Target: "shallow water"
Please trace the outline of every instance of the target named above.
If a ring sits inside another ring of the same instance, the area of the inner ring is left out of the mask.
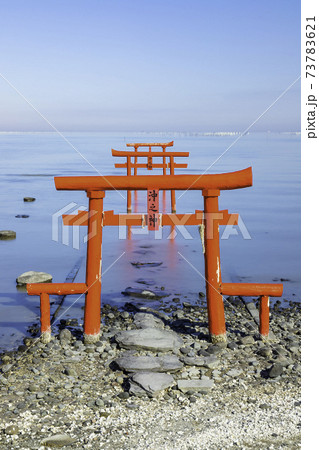
[[[188,160],[189,168],[175,171],[199,174],[206,170],[210,173],[233,171],[253,166],[253,188],[221,192],[219,208],[240,214],[244,226],[233,228],[227,240],[227,230],[221,226],[221,256],[223,281],[271,282],[275,279],[285,279],[283,299],[300,301],[300,135],[292,134],[253,133],[242,137],[214,164],[215,160],[234,142],[237,136],[210,136],[190,134],[110,133],[65,133],[66,141],[56,133],[0,133],[0,150],[2,162],[0,169],[0,229],[16,230],[17,238],[11,241],[0,241],[0,313],[0,350],[18,345],[29,324],[38,321],[39,299],[16,290],[16,277],[27,270],[45,271],[53,274],[53,282],[62,282],[86,248],[84,226],[79,232],[66,228],[63,233],[61,222],[54,219],[62,208],[67,212],[87,207],[87,198],[84,192],[59,192],[55,190],[53,178],[60,175],[96,175],[95,167],[101,174],[124,174],[124,169],[115,169],[110,148],[124,150],[127,142],[167,142],[174,139],[174,150],[191,152]],[[102,300],[120,305],[129,300],[120,293],[128,286],[144,287],[135,282],[139,278],[153,278],[156,284],[172,294],[166,301],[177,295],[188,296],[186,301],[196,301],[199,291],[205,291],[203,255],[197,227],[188,227],[185,240],[185,230],[177,231],[176,240],[168,239],[170,229],[165,227],[162,239],[154,239],[154,232],[134,228],[131,240],[121,239],[124,231],[109,226],[103,230],[103,261]],[[197,191],[176,192],[178,212],[192,212],[203,207],[201,193]],[[103,209],[124,213],[126,209],[126,192],[107,192]],[[83,298],[79,299],[67,312],[66,310],[78,297],[69,296],[61,312],[70,317],[82,317]],[[163,261],[160,267],[138,269],[131,265],[135,261]],[[138,192],[134,211],[145,212],[146,206],[145,193]],[[75,281],[85,282],[85,259]],[[35,196],[37,201],[31,203],[23,202],[23,196]],[[52,223],[58,222],[58,237],[52,233]],[[166,211],[170,209],[169,192],[166,196]],[[19,214],[27,214],[30,218],[15,218]]]

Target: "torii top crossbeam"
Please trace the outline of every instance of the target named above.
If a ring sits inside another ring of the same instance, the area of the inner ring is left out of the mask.
[[[169,190],[173,189],[178,190],[201,190],[208,189],[227,190],[238,189],[252,186],[252,168],[250,167],[239,171],[219,174],[191,175],[149,175],[127,176],[105,176],[55,177],[54,181],[57,190],[71,190],[98,191],[123,190],[131,189],[134,190],[146,190],[150,187],[162,190]]]

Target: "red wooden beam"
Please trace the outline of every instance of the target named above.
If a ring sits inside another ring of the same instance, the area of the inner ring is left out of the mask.
[[[57,190],[83,190],[87,191],[94,190],[125,190],[129,189],[136,190],[146,190],[151,185],[160,190],[169,190],[173,189],[178,190],[193,190],[214,189],[225,190],[238,189],[252,186],[252,168],[250,167],[240,171],[219,174],[203,175],[154,175],[124,176],[90,176],[58,177],[54,177],[55,185]]]
[[[43,293],[57,295],[64,295],[81,294],[87,291],[87,285],[84,283],[31,283],[27,285],[27,291],[29,295],[40,295]]]
[[[138,151],[128,151],[116,150],[112,149],[112,156],[121,157],[152,157],[168,157],[172,156],[177,157],[187,157],[189,156],[189,152],[165,152],[156,151],[152,152]]]
[[[164,143],[127,143],[126,146],[129,147],[136,147],[134,148],[141,147],[169,147],[173,146],[174,142],[175,141],[170,141],[172,142]]]
[[[144,163],[131,163],[130,166],[132,168],[147,168],[148,166],[148,164]],[[161,163],[155,163],[151,165],[154,168],[169,168],[170,166],[169,162],[165,164]],[[185,163],[174,163],[174,168],[187,168],[189,164]],[[115,163],[114,166],[116,168],[127,168],[127,163]]]
[[[248,283],[223,283],[221,286],[221,293],[225,295],[230,295],[253,296],[267,296],[278,297],[282,296],[283,290],[283,284],[270,284]]]

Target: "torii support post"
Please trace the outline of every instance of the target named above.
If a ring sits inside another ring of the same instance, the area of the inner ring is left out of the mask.
[[[172,213],[176,213],[176,201],[175,190],[171,190],[171,211]],[[170,175],[174,175],[174,157],[172,156],[170,156]]]
[[[100,334],[100,318],[101,288],[102,246],[103,212],[103,199],[105,195],[105,191],[96,191],[92,190],[87,192],[89,200],[88,229],[87,255],[86,270],[86,285],[89,287],[86,294],[84,320],[84,340],[88,343],[96,342],[99,338]]]
[[[220,259],[219,236],[219,224],[218,220],[222,215],[218,208],[218,202],[219,190],[205,190],[201,191],[204,198],[204,232],[205,254],[204,252],[205,262],[206,293],[208,316],[209,331],[213,343],[226,341],[226,331],[224,309],[223,298],[221,294],[221,280]]]
[[[269,296],[264,295],[260,297],[259,312],[259,331],[262,338],[268,338],[269,334]]]
[[[41,293],[40,296],[40,306],[41,334],[41,338],[44,343],[46,343],[50,342],[51,338],[51,334],[50,313],[50,301],[49,294],[47,293]]]

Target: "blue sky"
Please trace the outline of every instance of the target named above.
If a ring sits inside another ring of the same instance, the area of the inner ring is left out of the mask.
[[[0,48],[1,56],[0,73],[17,89],[51,122],[61,131],[184,131],[245,130],[300,74],[300,2],[294,0],[242,1],[188,0],[41,0],[0,0]],[[49,125],[0,77],[0,130],[28,130],[51,131]],[[300,80],[254,127],[252,131],[270,130],[285,131],[300,129]]]

